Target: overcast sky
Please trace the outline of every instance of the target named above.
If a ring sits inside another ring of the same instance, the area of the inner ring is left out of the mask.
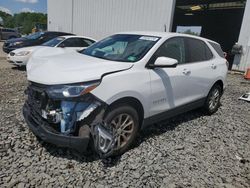
[[[8,13],[11,14],[23,12],[38,12],[47,13],[47,0],[0,0],[0,10]]]

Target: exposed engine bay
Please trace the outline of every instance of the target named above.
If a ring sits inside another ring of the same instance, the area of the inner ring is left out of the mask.
[[[107,157],[112,155],[115,149],[116,136],[115,129],[108,125],[104,121],[104,113],[108,105],[90,93],[88,93],[79,97],[69,98],[50,96],[48,90],[48,86],[31,82],[26,91],[28,98],[24,106],[24,116],[29,126],[34,133],[34,134],[48,142],[61,146],[73,148],[83,153],[87,148],[90,139],[93,139],[94,147],[95,151],[102,157]],[[65,144],[60,142],[68,142]]]

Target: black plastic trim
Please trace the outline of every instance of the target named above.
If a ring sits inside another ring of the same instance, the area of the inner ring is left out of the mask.
[[[152,116],[145,119],[144,120],[142,127],[143,128],[145,128],[147,126],[161,121],[175,116],[183,113],[201,107],[205,104],[206,98],[207,97],[200,99],[190,103],[180,106],[170,110],[168,110],[159,114],[155,115]]]

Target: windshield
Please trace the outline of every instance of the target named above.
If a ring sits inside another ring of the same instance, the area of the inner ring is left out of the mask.
[[[118,34],[107,38],[94,44],[82,52],[83,54],[95,57],[114,61],[131,62],[135,62],[140,60],[153,46],[160,38],[161,37],[149,36],[138,35],[126,34]]]
[[[38,32],[31,34],[25,37],[25,38],[30,39],[37,39],[44,33],[42,32]]]
[[[50,40],[42,44],[42,46],[45,46],[54,47],[60,43],[64,40],[66,39],[63,37],[57,37],[55,38]]]

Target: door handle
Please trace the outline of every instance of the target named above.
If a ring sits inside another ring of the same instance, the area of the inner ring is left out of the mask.
[[[212,69],[216,69],[218,67],[214,64],[212,64],[211,67]]]
[[[191,73],[191,71],[187,69],[185,69],[181,72],[183,72],[183,74],[187,75]]]

